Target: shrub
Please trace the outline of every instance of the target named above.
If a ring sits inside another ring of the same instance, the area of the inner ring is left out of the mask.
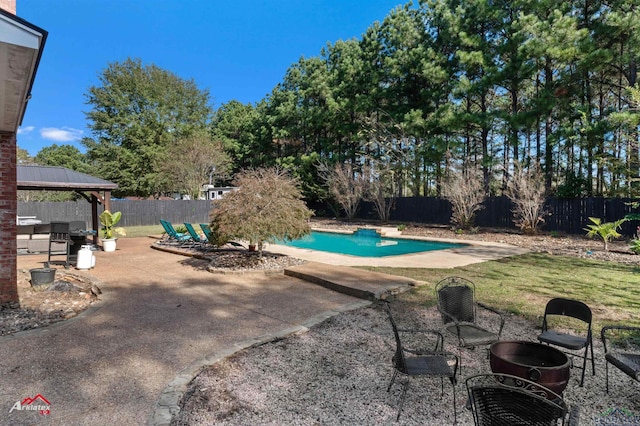
[[[587,236],[591,238],[596,237],[600,237],[603,241],[605,251],[608,251],[608,244],[612,239],[620,237],[622,235],[617,231],[626,220],[624,218],[614,222],[608,222],[602,223],[601,218],[588,217],[592,224],[587,225],[587,228],[583,228],[587,231]]]
[[[286,172],[278,168],[263,168],[241,172],[237,177],[234,185],[239,189],[229,193],[215,203],[214,208],[210,214],[212,229],[224,236],[230,238],[236,238],[248,241],[250,245],[256,244],[261,257],[264,242],[273,242],[277,239],[297,239],[310,232],[308,220],[314,213],[303,203],[301,191],[298,186],[298,180],[289,176]]]
[[[544,222],[544,218],[547,214],[544,208],[545,199],[545,186],[543,174],[539,166],[536,164],[526,169],[520,165],[516,165],[514,174],[511,180],[507,183],[506,194],[514,206],[512,210],[515,224],[525,233],[533,234],[538,232],[538,227]]]
[[[332,167],[326,164],[321,164],[318,166],[320,175],[327,185],[331,196],[344,210],[348,220],[354,219],[360,204],[367,192],[368,186],[367,177],[362,173],[357,173],[350,164],[338,164]]]
[[[486,193],[484,192],[482,175],[479,169],[475,168],[468,168],[461,172],[453,172],[447,177],[443,183],[442,188],[443,197],[451,203],[452,207],[452,214],[451,221],[454,226],[463,229],[470,229],[473,225],[476,212],[483,208],[482,204],[486,198]]]

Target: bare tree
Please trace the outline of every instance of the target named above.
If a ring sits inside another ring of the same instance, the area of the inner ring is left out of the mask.
[[[381,222],[385,223],[389,221],[392,209],[398,196],[398,192],[393,170],[388,165],[378,162],[376,166],[369,168],[367,174],[369,178],[368,188],[365,199],[372,202],[375,210]]]
[[[210,215],[212,229],[215,229],[223,235],[248,241],[258,246],[258,252],[261,257],[264,242],[273,242],[277,239],[297,239],[310,232],[309,219],[314,213],[303,202],[298,180],[289,176],[286,172],[278,168],[262,168],[241,172],[234,182],[238,189],[225,195],[222,199],[215,202],[214,207]]]
[[[450,174],[445,179],[442,186],[443,197],[452,203],[452,214],[451,221],[454,226],[463,229],[470,229],[473,225],[476,212],[483,208],[482,204],[487,197],[484,189],[483,180],[483,176],[480,169],[476,167],[468,167],[460,171],[450,171]]]
[[[544,176],[539,165],[537,163],[527,168],[523,167],[520,163],[515,165],[514,173],[512,177],[507,183],[505,194],[511,201],[514,206],[512,210],[515,224],[525,233],[537,233],[539,227],[544,221],[544,216],[548,215],[545,209],[545,187]]]
[[[368,187],[368,181],[366,173],[359,173],[354,170],[351,164],[337,164],[333,167],[323,163],[318,166],[320,175],[327,185],[330,194],[335,200],[344,210],[348,220],[354,219],[359,206],[365,195]]]

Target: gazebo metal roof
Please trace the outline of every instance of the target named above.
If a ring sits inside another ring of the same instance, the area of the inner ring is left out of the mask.
[[[118,184],[108,181],[62,167],[31,165],[17,165],[17,186],[19,190],[54,190],[77,191],[110,191],[118,188]]]
[[[108,181],[62,167],[31,165],[17,165],[17,190],[42,190],[65,191],[74,191],[83,196],[86,200],[92,204],[92,229],[96,231],[94,235],[94,244],[97,243],[97,231],[99,228],[98,203],[102,203],[105,210],[110,210],[111,191],[118,188],[118,184]],[[104,196],[99,193],[104,191]]]

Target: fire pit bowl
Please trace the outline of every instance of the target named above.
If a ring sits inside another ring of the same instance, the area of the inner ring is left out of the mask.
[[[509,374],[530,380],[550,389],[560,395],[567,386],[570,374],[570,362],[566,354],[550,346],[534,342],[520,341],[499,341],[490,346],[490,364],[492,372],[497,373]]]

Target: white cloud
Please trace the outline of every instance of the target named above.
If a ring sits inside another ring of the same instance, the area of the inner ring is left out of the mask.
[[[20,135],[21,134],[26,134],[31,132],[36,129],[35,128],[34,126],[24,126],[26,127],[21,127],[19,128],[17,133]]]
[[[59,142],[70,142],[80,140],[84,131],[68,127],[63,127],[61,128],[43,128],[39,131],[42,138]]]

